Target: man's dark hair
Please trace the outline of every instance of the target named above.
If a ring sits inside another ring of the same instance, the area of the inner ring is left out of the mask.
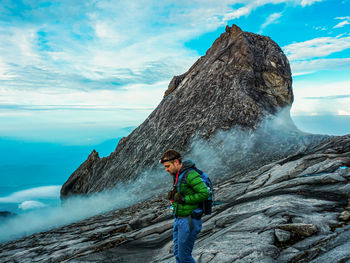
[[[160,163],[163,163],[169,161],[173,161],[177,159],[179,162],[180,163],[182,162],[182,158],[180,153],[172,149],[168,149],[163,155],[160,161]]]

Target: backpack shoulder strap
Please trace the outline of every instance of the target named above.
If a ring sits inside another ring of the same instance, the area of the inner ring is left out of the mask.
[[[203,173],[203,171],[202,171],[196,167],[192,168],[200,175],[204,174]]]
[[[183,173],[179,175],[177,186],[177,192],[181,193],[180,192],[180,188],[182,183],[187,181],[187,178],[190,171],[194,170],[193,168],[189,168],[187,169],[186,169]]]

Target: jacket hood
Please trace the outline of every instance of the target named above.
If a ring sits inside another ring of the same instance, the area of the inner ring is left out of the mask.
[[[183,161],[182,164],[183,164],[181,169],[180,170],[180,174],[186,170],[191,168],[195,168],[195,163],[190,160],[185,160],[187,161]]]

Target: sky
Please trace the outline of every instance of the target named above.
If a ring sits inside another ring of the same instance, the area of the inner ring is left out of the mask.
[[[127,1],[108,0],[94,1],[70,1],[0,0],[0,137],[39,141],[53,141],[68,144],[81,144],[96,143],[124,134],[119,130],[125,127],[137,127],[159,103],[172,77],[184,73],[212,44],[215,39],[223,32],[226,25],[236,24],[244,30],[269,36],[280,45],[289,59],[293,75],[293,87],[295,99],[291,112],[293,116],[350,116],[350,0],[225,0],[159,1],[149,0]]]

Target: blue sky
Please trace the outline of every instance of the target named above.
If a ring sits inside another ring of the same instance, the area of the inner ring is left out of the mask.
[[[124,135],[123,128],[136,126],[142,122],[159,103],[172,76],[184,73],[211,45],[216,38],[223,32],[226,25],[236,24],[244,30],[269,36],[280,45],[288,57],[292,66],[295,101],[291,111],[293,116],[339,115],[350,116],[350,0],[264,0],[242,1],[230,0],[156,1],[152,0],[142,1],[28,1],[0,0],[0,137],[40,141],[51,141],[69,144],[89,144]]]

